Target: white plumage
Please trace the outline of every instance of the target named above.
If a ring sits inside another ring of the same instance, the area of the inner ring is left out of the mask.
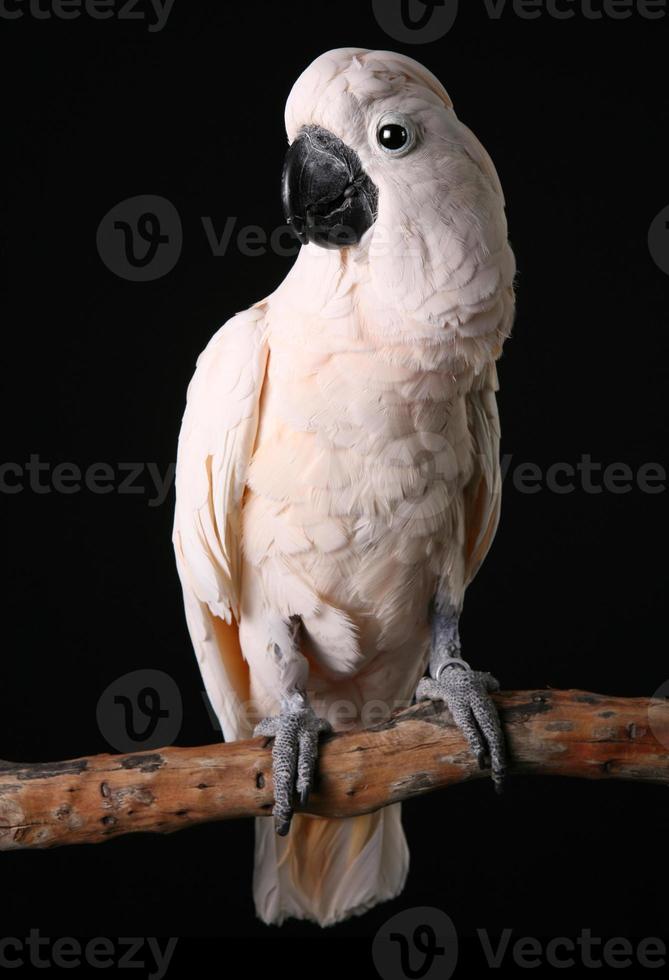
[[[305,628],[304,660],[290,666],[320,715],[345,700],[359,712],[371,700],[392,704],[411,698],[426,667],[429,650],[428,606],[434,595],[457,606],[489,546],[498,521],[500,487],[495,363],[512,324],[514,260],[508,244],[502,192],[491,160],[471,132],[459,122],[438,79],[411,59],[393,53],[346,49],[323,54],[296,82],[285,113],[291,141],[306,124],[323,126],[354,148],[379,191],[378,219],[358,246],[330,251],[306,245],[276,293],[224,325],[201,356],[191,385],[179,445],[174,540],[190,632],[209,696],[228,741],[252,734],[244,704],[251,701],[259,716],[275,714],[286,683],[269,651],[291,616],[300,616]],[[269,923],[295,916],[330,924],[400,892],[409,862],[397,805],[377,814],[338,822],[297,815],[288,838],[275,838],[270,819],[258,819],[254,888],[258,914]],[[400,161],[383,157],[370,136],[380,114],[391,109],[410,115],[422,136],[421,146]]]

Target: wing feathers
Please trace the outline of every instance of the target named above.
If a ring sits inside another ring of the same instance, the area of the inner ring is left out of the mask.
[[[248,675],[239,646],[236,621],[239,616],[241,553],[241,508],[247,472],[258,428],[259,408],[267,361],[264,303],[236,316],[217,332],[199,359],[189,391],[179,442],[176,477],[177,499],[174,532],[174,543],[186,607],[188,625],[208,693],[227,738],[239,737],[233,700],[248,697]]]

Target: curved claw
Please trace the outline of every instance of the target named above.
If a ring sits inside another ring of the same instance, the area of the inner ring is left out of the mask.
[[[446,704],[456,724],[465,737],[481,769],[491,768],[494,787],[497,793],[502,792],[506,770],[506,755],[504,737],[496,706],[489,696],[489,692],[499,690],[499,683],[492,675],[486,672],[463,670],[458,667],[450,667],[442,672],[438,680],[423,677],[416,691],[417,699],[441,700]]]
[[[492,777],[495,789],[498,794],[502,792],[506,771],[506,755],[504,738],[497,710],[493,701],[487,695],[484,700],[475,699],[472,704],[472,711],[475,719],[490,749],[490,765],[492,772]]]
[[[302,806],[306,804],[313,784],[318,751],[319,736],[331,731],[331,725],[324,719],[318,718],[305,699],[296,704],[294,700],[285,704],[279,716],[264,719],[256,726],[254,734],[275,737],[272,752],[272,765],[274,789],[274,804],[273,813],[276,831],[279,836],[285,836],[289,831],[294,810],[293,802],[296,791]]]

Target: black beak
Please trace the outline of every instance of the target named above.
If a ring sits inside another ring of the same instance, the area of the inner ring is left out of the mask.
[[[357,244],[376,220],[378,207],[378,189],[365,172],[357,154],[334,134],[320,127],[311,126],[303,129],[288,150],[283,170],[282,197],[286,220],[303,244],[311,242],[326,248],[334,249]]]

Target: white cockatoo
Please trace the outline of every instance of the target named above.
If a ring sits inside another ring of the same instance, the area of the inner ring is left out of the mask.
[[[405,882],[409,857],[397,805],[352,819],[322,819],[293,811],[296,796],[304,802],[311,786],[319,735],[345,720],[365,720],[365,706],[384,704],[389,711],[417,696],[445,701],[483,767],[501,784],[504,770],[503,738],[489,691],[496,688],[494,677],[470,668],[461,656],[458,621],[465,591],[495,536],[500,504],[499,434],[495,364],[514,319],[514,258],[508,243],[503,194],[493,163],[472,132],[457,119],[447,92],[433,74],[403,54],[343,48],[320,56],[298,79],[287,102],[286,119],[289,142],[283,181],[285,215],[304,246],[286,279],[272,295],[224,324],[202,354],[192,381],[179,442],[174,542],[190,632],[207,692],[228,741],[258,733],[273,737],[274,816],[256,819],[254,895],[259,917],[276,925],[291,916],[329,925],[397,895]]]

